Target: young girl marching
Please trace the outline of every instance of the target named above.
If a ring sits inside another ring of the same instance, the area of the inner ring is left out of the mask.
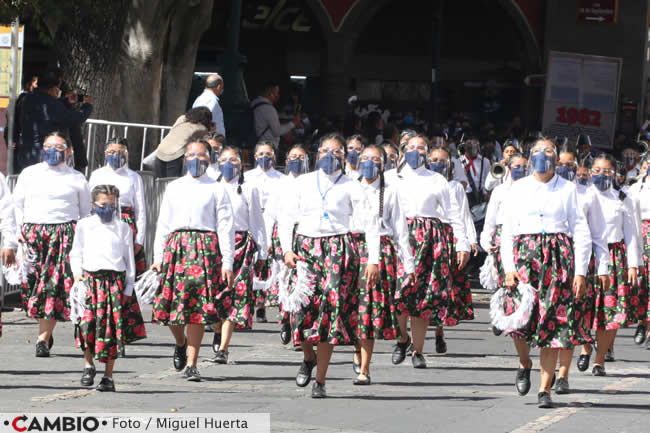
[[[257,187],[245,182],[242,167],[241,155],[236,148],[227,147],[220,153],[219,164],[220,176],[217,181],[224,186],[229,196],[233,211],[233,228],[235,232],[235,246],[233,270],[234,276],[232,299],[232,304],[228,310],[228,314],[222,325],[220,346],[213,361],[225,365],[228,361],[229,345],[234,328],[243,329],[252,329],[254,305],[253,278],[255,274],[265,263],[267,252],[265,229],[260,204],[259,192]]]
[[[210,145],[202,140],[188,142],[185,152],[186,175],[168,184],[162,201],[155,238],[153,269],[162,274],[162,279],[154,301],[152,323],[158,323],[169,327],[176,341],[173,364],[178,372],[185,368],[184,377],[191,381],[200,381],[201,377],[197,368],[198,356],[205,325],[226,319],[233,301],[232,295],[234,247],[233,211],[226,189],[205,174],[210,162]]]
[[[410,341],[407,331],[407,321],[410,316],[413,345],[413,368],[426,368],[426,363],[423,353],[423,349],[427,328],[430,322],[435,325],[442,325],[446,319],[453,291],[452,271],[455,261],[460,271],[464,268],[469,258],[470,245],[467,239],[459,208],[447,181],[444,177],[429,170],[425,165],[429,146],[427,138],[421,135],[416,135],[408,139],[404,147],[404,164],[401,168],[397,184],[400,203],[407,219],[409,230],[409,244],[415,260],[416,284],[406,283],[407,274],[401,264],[398,271],[399,281],[398,291],[396,295],[401,336],[393,351],[392,360],[393,364],[400,364],[405,358]],[[442,218],[450,222],[457,241],[457,255],[450,257],[451,248],[447,242],[448,238],[443,231]]]
[[[124,138],[115,138],[108,141],[105,150],[106,165],[94,171],[89,180],[91,190],[100,185],[113,185],[119,189],[119,217],[128,224],[132,231],[134,250],[136,278],[146,271],[147,264],[144,247],[146,228],[146,210],[143,181],[139,174],[128,168],[128,141]],[[124,307],[125,322],[131,325],[124,329],[125,333],[124,338],[126,344],[146,338],[146,331],[137,296],[129,296]]]
[[[133,288],[135,280],[135,268],[132,230],[127,223],[120,221],[118,216],[119,190],[114,185],[97,185],[92,191],[93,215],[83,219],[77,224],[75,237],[70,254],[70,261],[75,281],[82,281],[87,288],[84,298],[84,312],[75,328],[76,343],[84,352],[85,365],[81,381],[82,386],[93,386],[96,371],[93,359],[105,364],[105,374],[96,389],[100,391],[116,391],[112,375],[116,358],[124,353],[128,324],[126,306],[129,298],[133,297]]]
[[[334,345],[351,345],[355,343],[358,320],[358,306],[357,282],[359,267],[359,255],[350,233],[354,208],[364,205],[366,199],[360,184],[346,176],[342,170],[345,153],[345,140],[338,135],[330,134],[320,140],[316,171],[302,176],[288,202],[285,217],[280,220],[279,232],[286,265],[293,270],[300,260],[307,266],[312,293],[306,304],[292,316],[294,342],[300,343],[303,349],[304,359],[296,378],[297,386],[305,387],[310,381],[313,368],[317,365],[316,381],[312,389],[312,398],[326,398],[325,380]],[[369,250],[369,257],[378,257],[379,243],[376,224],[370,221],[365,235]],[[368,272],[369,286],[375,286],[377,274]],[[314,345],[318,346],[317,356],[314,352]]]
[[[354,180],[358,180],[360,175],[359,159],[364,149],[368,144],[368,140],[361,135],[356,134],[347,138],[346,143],[346,164],[345,171],[347,176]]]
[[[18,179],[13,195],[15,207],[16,223],[20,229],[19,240],[25,243],[31,255],[35,256],[35,275],[31,278],[23,294],[27,315],[39,320],[39,334],[36,346],[36,357],[48,357],[54,340],[52,334],[57,321],[68,321],[70,314],[70,306],[68,296],[73,280],[69,260],[69,252],[72,246],[75,222],[90,214],[91,200],[88,183],[81,173],[66,165],[65,160],[71,150],[65,137],[60,132],[53,132],[45,138],[42,152],[43,162],[24,169]]]
[[[371,145],[364,149],[360,159],[361,184],[366,195],[369,208],[358,210],[363,214],[359,220],[378,219],[380,247],[378,252],[369,250],[364,231],[357,235],[360,260],[359,281],[358,327],[357,336],[360,340],[360,363],[358,377],[352,382],[356,385],[371,385],[370,366],[375,340],[392,340],[398,338],[400,333],[397,310],[394,304],[395,291],[397,286],[397,272],[399,263],[403,263],[404,269],[409,276],[409,284],[415,283],[414,262],[409,243],[408,227],[398,199],[396,186],[386,183],[383,171],[387,155],[381,146]],[[365,276],[367,269],[374,266],[368,264],[378,262],[378,282],[371,286]]]

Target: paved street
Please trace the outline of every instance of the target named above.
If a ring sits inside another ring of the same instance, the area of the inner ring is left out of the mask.
[[[188,383],[171,367],[172,337],[164,327],[148,325],[149,338],[127,348],[127,357],[117,360],[115,376],[117,393],[102,394],[79,385],[83,361],[80,352],[74,347],[72,326],[68,323],[57,326],[51,359],[38,359],[33,356],[37,325],[20,312],[3,313],[4,335],[0,340],[0,402],[2,412],[32,411],[41,412],[83,411],[88,412],[270,412],[273,432],[469,432],[567,432],[571,431],[640,433],[650,431],[650,352],[633,345],[631,329],[620,332],[616,347],[617,362],[607,365],[608,376],[600,379],[573,369],[570,379],[573,394],[553,397],[558,407],[550,411],[536,408],[536,392],[539,381],[538,360],[534,358],[533,388],[527,397],[517,397],[513,383],[518,361],[509,338],[494,336],[490,330],[487,304],[480,304],[477,319],[447,331],[448,355],[427,355],[428,370],[414,370],[409,360],[399,366],[392,366],[390,359],[392,343],[378,342],[371,372],[373,385],[369,387],[352,386],[351,348],[336,348],[327,384],[329,399],[319,401],[309,398],[311,386],[297,389],[294,379],[302,355],[281,345],[277,324],[256,324],[254,332],[239,332],[234,335],[229,365],[215,365],[206,360],[213,353],[207,343],[203,347],[199,368],[205,380],[200,383]],[[431,331],[425,350],[434,353],[434,337]],[[206,334],[205,343],[211,342],[212,334]],[[148,306],[144,317],[151,317]]]

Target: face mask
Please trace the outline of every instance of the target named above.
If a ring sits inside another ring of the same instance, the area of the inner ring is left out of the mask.
[[[265,157],[257,158],[257,161],[256,159],[257,164],[261,169],[265,171],[269,170],[272,166],[272,162],[273,162],[272,158],[271,158],[267,156],[263,156]]]
[[[467,154],[470,159],[474,159],[476,158],[478,154],[478,150],[476,147],[472,146],[467,149]]]
[[[594,185],[597,188],[601,191],[605,191],[611,187],[612,183],[612,178],[603,174],[599,174],[597,175],[592,175],[592,181]]]
[[[199,159],[198,157],[193,159],[185,161],[185,166],[187,170],[193,177],[197,178],[203,175],[206,171],[209,165],[209,161]]]
[[[239,175],[240,167],[239,165],[232,164],[229,160],[225,163],[219,165],[219,169],[224,178],[228,181],[232,180],[234,178]]]
[[[304,166],[304,161],[303,161],[299,159],[294,159],[296,160],[291,160],[287,161],[286,168],[287,166],[287,171],[296,175],[298,175],[303,174],[304,170],[303,168]]]
[[[555,155],[551,156],[546,155],[544,152],[540,152],[532,156],[531,160],[534,171],[540,174],[544,174],[551,170],[555,165]]]
[[[365,179],[370,180],[374,179],[379,175],[380,165],[370,160],[360,163],[360,170],[361,174]]]
[[[526,169],[522,167],[518,167],[520,168],[511,168],[510,170],[513,181],[516,181],[526,176]]]
[[[101,207],[94,205],[93,210],[105,224],[111,222],[115,213],[116,209],[115,205],[105,205]]]
[[[412,150],[414,151],[405,152],[404,157],[405,161],[414,170],[420,167],[424,164],[425,160],[425,155],[421,154],[416,150]]]
[[[355,168],[358,164],[359,160],[359,152],[355,150],[352,150],[348,152],[347,159],[348,163]]]
[[[317,166],[327,174],[330,175],[332,174],[341,168],[341,160],[334,156],[332,152],[328,152],[327,154],[318,160]]]
[[[388,158],[385,165],[385,171],[395,168],[395,163],[392,159]]]
[[[60,151],[53,147],[49,149],[42,151],[42,157],[44,162],[51,166],[55,166],[61,164],[65,159],[65,151]]]
[[[583,177],[579,177],[581,178],[577,178],[577,180],[576,180],[578,184],[583,185],[585,186],[589,184],[589,178]]]
[[[629,169],[635,166],[636,160],[634,157],[631,157],[627,156],[629,157],[624,157],[624,161],[625,167]]]
[[[650,177],[650,163],[649,163],[647,168],[646,171],[646,175],[649,175]]]
[[[217,163],[220,155],[220,153],[213,150],[210,155],[210,163],[213,164]]]
[[[575,167],[561,166],[556,168],[556,173],[560,176],[569,181],[573,181],[574,180],[576,176],[577,168]]]
[[[446,175],[447,165],[444,163],[440,162],[436,162],[434,163],[430,163],[429,165],[429,169],[434,172],[438,173],[444,176]]]
[[[116,170],[122,167],[126,164],[126,156],[118,153],[115,154],[106,156],[106,160],[107,164],[113,168],[115,170]]]

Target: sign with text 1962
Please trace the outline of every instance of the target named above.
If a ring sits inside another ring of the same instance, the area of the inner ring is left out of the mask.
[[[571,140],[575,140],[579,134],[589,135],[593,146],[603,149],[611,149],[613,145],[613,136],[616,123],[621,63],[621,59],[617,58],[584,55],[550,51],[549,58],[543,116],[543,133],[549,137],[567,137]]]
[[[616,24],[618,15],[618,0],[577,0],[577,22],[600,23],[611,23]]]

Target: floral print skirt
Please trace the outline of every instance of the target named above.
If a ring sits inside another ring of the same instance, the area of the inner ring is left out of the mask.
[[[216,233],[203,231],[181,230],[170,234],[164,247],[162,269],[163,276],[154,301],[152,313],[152,322],[164,325],[184,325],[191,324],[204,325],[217,322],[226,318],[232,304],[231,294],[221,276],[222,260]]]
[[[75,224],[70,222],[61,224],[24,224],[22,228],[22,235],[26,241],[30,254],[35,257],[35,274],[29,279],[29,283],[23,287],[23,299],[27,314],[30,318],[63,321],[68,321],[70,314],[69,293],[73,283],[73,279],[69,256],[73,241]]]
[[[650,321],[650,220],[643,220],[641,227],[641,235],[643,264],[639,273],[640,280],[638,292],[640,301],[640,305],[638,311],[639,315],[638,320]]]
[[[450,265],[453,275],[453,291],[450,297],[450,304],[447,317],[445,321],[445,326],[454,326],[461,320],[469,321],[474,319],[472,296],[470,285],[470,281],[465,270],[459,270],[457,265],[456,256],[456,239],[453,232],[453,228],[450,224],[442,223],[443,233],[447,240],[447,244],[452,246],[449,253],[450,261]]]
[[[293,331],[293,339],[295,344],[305,341],[313,343],[327,343],[335,345],[355,345],[358,322],[358,303],[357,282],[359,266],[359,254],[350,234],[314,238],[296,234],[294,238],[294,252],[306,262],[310,271],[315,277],[314,291],[308,304],[299,311],[291,314],[290,320]]]
[[[498,287],[503,287],[505,283],[505,272],[503,266],[500,248],[500,241],[502,230],[502,224],[497,224],[495,230],[492,240],[492,245],[494,245],[497,249],[494,254],[494,258],[497,270],[498,276]]]
[[[254,271],[254,267],[257,255],[257,247],[250,232],[236,232],[235,237],[235,247],[233,268],[234,278],[232,293],[232,304],[227,312],[227,320],[232,321],[235,325],[237,329],[252,329],[254,304],[253,281]]]
[[[278,228],[277,223],[274,224],[271,239],[271,251],[264,266],[257,276],[261,280],[266,280],[271,277],[272,266],[273,262],[279,260],[283,262],[284,258],[278,234]],[[259,291],[255,292],[256,298],[256,307],[260,308],[269,307],[279,307],[278,292],[278,284],[276,283],[266,291]]]
[[[135,212],[132,207],[121,207],[121,217],[123,221],[127,223],[130,227],[133,233],[134,242],[138,230],[136,225]],[[147,270],[146,255],[145,251],[143,246],[135,256],[136,278]]]

